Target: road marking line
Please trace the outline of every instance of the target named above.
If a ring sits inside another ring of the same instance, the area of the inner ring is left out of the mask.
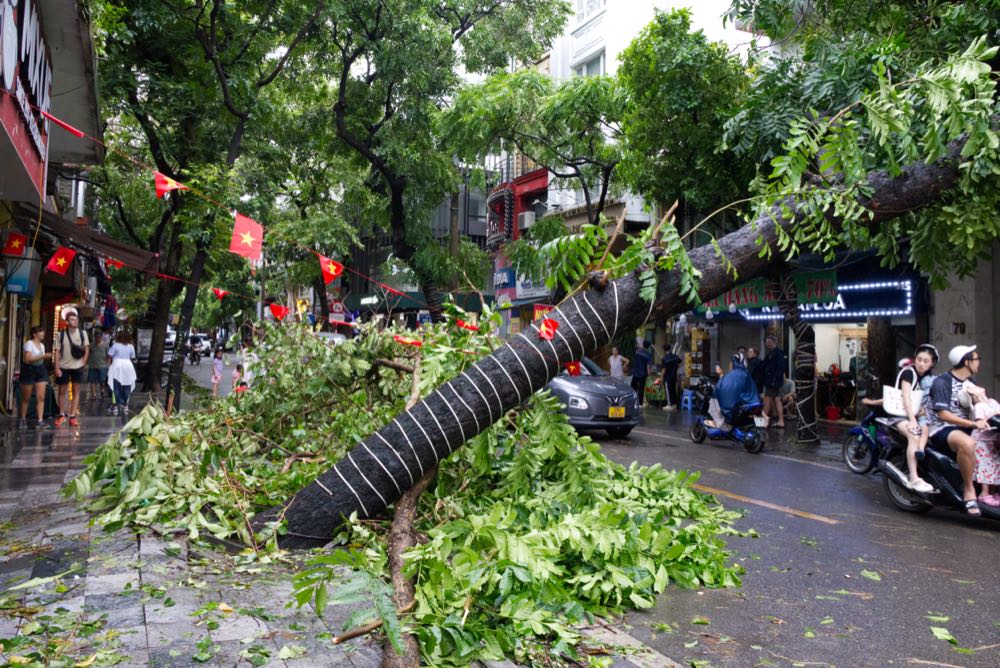
[[[847,472],[845,468],[833,465],[816,462],[775,454],[765,452],[761,455],[790,462],[803,464],[841,472]],[[690,439],[686,439],[668,434],[638,429],[633,429],[633,433],[662,438],[681,444],[694,444]]]
[[[832,525],[839,525],[841,521],[826,517],[761,500],[751,498],[715,488],[706,486],[699,483],[692,483],[692,487],[701,491],[712,494],[725,497],[745,503],[756,505],[807,519],[813,520]]]

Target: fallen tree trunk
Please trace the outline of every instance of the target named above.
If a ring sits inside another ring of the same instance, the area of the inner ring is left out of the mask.
[[[649,320],[685,311],[690,307],[680,296],[680,275],[676,272],[662,272],[653,303],[640,299],[640,281],[633,274],[602,284],[595,280],[593,287],[569,299],[548,315],[559,324],[552,340],[542,340],[536,323],[408,409],[360,444],[279,509],[260,514],[253,522],[257,528],[283,514],[289,531],[279,541],[283,548],[304,548],[326,544],[345,517],[355,513],[362,519],[379,515],[436,464],[544,386],[568,361],[575,360]],[[788,218],[777,207],[751,224],[718,240],[719,248],[738,273],[735,278],[710,244],[689,252],[693,266],[700,271],[699,294],[702,300],[717,296],[739,282],[763,274],[781,257],[761,257],[761,243],[773,246],[779,224],[789,230],[797,221],[794,203],[788,203]],[[946,158],[932,165],[913,165],[894,178],[881,171],[869,176],[872,197],[863,203],[872,213],[874,225],[933,203],[957,181],[961,142],[955,142]]]

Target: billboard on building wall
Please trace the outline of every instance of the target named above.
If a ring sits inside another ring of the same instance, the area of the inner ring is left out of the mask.
[[[0,158],[4,166],[3,175],[0,179],[0,197],[7,199],[37,200],[44,198],[48,155],[48,122],[41,113],[50,111],[52,76],[51,60],[39,14],[37,0],[0,0],[0,79],[6,91],[0,94]]]

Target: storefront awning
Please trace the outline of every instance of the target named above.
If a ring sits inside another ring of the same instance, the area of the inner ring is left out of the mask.
[[[75,224],[48,212],[43,212],[42,227],[69,245],[123,262],[129,268],[147,272],[156,272],[158,268],[158,255],[115,239],[96,229]],[[30,230],[36,224],[38,212],[32,207],[22,205],[16,219],[23,229]]]

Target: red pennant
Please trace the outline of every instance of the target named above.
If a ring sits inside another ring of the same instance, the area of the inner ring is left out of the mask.
[[[248,390],[248,386],[244,385],[240,385],[232,390],[234,391],[232,392],[238,393],[242,393]]]
[[[460,328],[466,329],[472,331],[479,331],[479,327],[473,324],[465,322],[464,320],[458,319],[456,321],[456,326]]]
[[[564,365],[568,372],[570,376],[579,376],[581,373],[581,365],[579,361],[573,361],[564,363]]]
[[[275,303],[271,303],[269,306],[270,311],[276,320],[281,321],[290,311],[288,307]]]
[[[344,266],[340,263],[332,260],[320,254],[317,254],[319,259],[322,275],[325,284],[328,284],[339,276],[344,271]]]
[[[106,268],[109,270],[114,269],[122,269],[124,266],[124,262],[110,258],[107,258],[105,261]]]
[[[3,255],[18,256],[23,256],[27,245],[27,236],[13,231],[9,233],[3,251]]]
[[[234,227],[229,251],[255,262],[260,260],[262,252],[262,245],[264,230],[262,226],[251,218],[236,213]]]
[[[53,116],[47,112],[41,111],[42,116],[53,122],[55,124],[78,138],[82,138],[86,135],[84,132]]]
[[[71,266],[76,254],[76,251],[66,247],[60,246],[55,253],[50,259],[46,266],[46,270],[54,272],[64,276]]]
[[[154,174],[154,180],[156,195],[158,199],[162,198],[166,193],[175,190],[189,190],[188,187],[169,177],[157,171]]]
[[[221,301],[225,296],[229,294],[228,291],[213,287],[212,290],[216,297]]]
[[[551,341],[554,337],[556,331],[558,327],[558,322],[550,318],[546,318],[541,323],[539,330],[539,336],[544,340]]]
[[[399,335],[395,335],[393,338],[395,342],[405,345],[409,345],[417,347],[420,347],[424,344],[418,339],[410,338]]]

